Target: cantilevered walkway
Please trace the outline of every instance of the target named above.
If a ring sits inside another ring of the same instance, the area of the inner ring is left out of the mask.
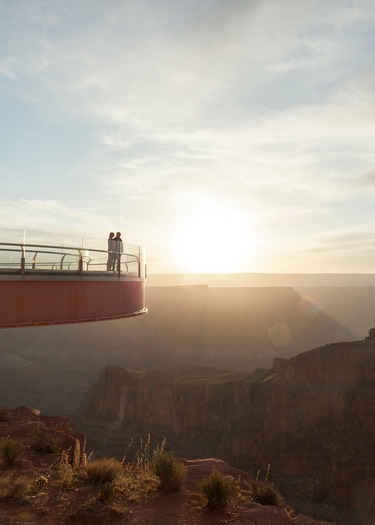
[[[144,251],[140,246],[124,243],[124,249],[117,272],[107,271],[108,251],[91,248],[88,240],[84,246],[67,246],[63,244],[30,244],[26,242],[0,242],[0,328],[10,327],[44,325],[115,319],[141,314],[147,311],[145,304],[145,292],[146,270]]]

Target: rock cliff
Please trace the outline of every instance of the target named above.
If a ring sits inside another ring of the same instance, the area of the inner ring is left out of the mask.
[[[273,368],[246,372],[221,371],[206,367],[169,367],[132,371],[113,366],[105,367],[93,392],[82,419],[90,447],[122,456],[130,439],[151,434],[156,441],[165,437],[178,454],[187,457],[219,457],[250,472],[265,471],[268,465],[283,494],[296,506],[316,505],[321,518],[334,518],[339,523],[350,523],[349,516],[354,515],[352,523],[370,523],[375,515],[375,502],[373,496],[375,488],[375,342],[370,331],[370,337],[358,342],[330,344],[298,355],[289,359],[275,359]]]

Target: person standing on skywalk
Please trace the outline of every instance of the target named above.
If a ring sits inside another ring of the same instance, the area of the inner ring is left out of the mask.
[[[115,269],[116,257],[116,248],[117,246],[114,239],[115,235],[113,231],[109,233],[108,242],[108,252],[107,267],[107,271],[112,271]]]
[[[116,236],[114,239],[115,244],[116,260],[116,271],[118,272],[120,271],[121,261],[121,257],[123,253],[123,243],[120,232],[116,232]]]

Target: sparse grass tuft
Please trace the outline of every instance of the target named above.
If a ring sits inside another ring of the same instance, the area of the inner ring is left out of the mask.
[[[140,447],[135,456],[135,462],[138,467],[142,469],[144,469],[148,467],[150,463],[151,457],[150,459],[151,453],[151,438],[150,434],[148,434],[147,439],[145,440],[144,441],[142,437],[140,440]]]
[[[152,468],[152,464],[155,457],[159,454],[164,452],[166,444],[166,438],[164,438],[162,442],[157,444],[153,450],[151,444],[151,436],[149,433],[146,440],[140,439],[140,446],[139,450],[135,453],[135,463],[139,468],[143,470],[147,469]],[[133,445],[133,439],[130,444]],[[125,455],[123,461],[125,463]]]
[[[152,465],[153,470],[160,480],[160,489],[168,493],[180,490],[182,486],[186,473],[185,465],[179,461],[174,457],[173,453],[162,450],[156,453],[153,458]]]
[[[4,437],[0,442],[0,456],[2,460],[4,467],[8,468],[12,467],[22,454],[24,450],[24,443],[20,440],[9,437]]]
[[[104,458],[100,459],[93,460],[87,464],[86,468],[86,472],[89,480],[94,483],[111,483],[119,476],[123,469],[123,464],[115,458]]]
[[[160,481],[153,469],[153,461],[156,456],[164,451],[166,443],[166,439],[159,443],[154,447],[152,447],[150,433],[145,440],[141,437],[138,450],[132,455],[134,460],[130,462],[125,461],[127,456],[134,444],[134,439],[131,440],[124,454],[121,462],[123,466],[122,470],[112,484],[116,492],[120,494],[129,501],[136,502],[143,502],[148,500],[149,496],[157,490],[160,485]]]
[[[68,454],[66,451],[63,451],[60,456],[58,462],[54,465],[58,473],[58,483],[59,487],[63,489],[67,489],[71,488],[74,484],[76,479],[76,472],[73,466],[70,464]]]
[[[254,501],[263,505],[267,505],[280,506],[281,500],[281,496],[278,490],[273,483],[268,482],[266,483],[259,481],[254,484],[253,489],[253,497]]]
[[[236,485],[231,481],[226,480],[222,473],[216,470],[214,470],[209,476],[202,481],[201,485],[201,489],[208,501],[208,505],[211,510],[220,507],[226,507],[236,491]]]
[[[268,481],[269,474],[270,470],[270,465],[268,465],[266,475],[264,481],[260,481],[259,478],[260,470],[258,470],[256,480],[252,488],[253,496],[254,501],[263,505],[280,506],[282,501],[280,493],[273,483]]]
[[[165,437],[160,445],[158,443],[154,449],[151,445],[151,437],[149,433],[146,440],[141,439],[138,451],[135,453],[133,462],[126,462],[126,457],[131,448],[134,444],[134,439],[131,440],[125,453],[122,460],[123,470],[113,483],[115,490],[123,495],[128,501],[137,502],[142,502],[147,501],[151,493],[155,492],[160,484],[160,480],[154,472],[152,467],[153,463],[153,458],[158,454],[164,451],[166,441]]]
[[[139,502],[147,501],[150,494],[156,491],[159,485],[159,480],[149,467],[142,469],[135,464],[125,464],[121,473],[113,483],[117,492],[121,493],[128,501]]]

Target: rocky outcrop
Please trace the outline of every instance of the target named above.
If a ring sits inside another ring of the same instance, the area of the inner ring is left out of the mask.
[[[335,525],[324,521],[318,521],[306,515],[298,514],[285,502],[281,502],[280,506],[268,505],[263,505],[254,501],[251,488],[256,480],[246,472],[236,469],[216,458],[198,460],[183,460],[186,470],[185,484],[181,492],[168,496],[168,501],[163,502],[154,498],[145,506],[132,509],[134,520],[131,525],[159,524],[168,525],[185,524],[198,525],[222,525],[226,524],[237,525]],[[229,481],[234,481],[237,486],[239,496],[236,502],[225,509],[208,510],[206,500],[200,496],[200,484],[214,471],[218,471]]]
[[[346,517],[355,512],[354,524],[375,514],[374,492],[375,488],[375,341],[368,338],[364,341],[333,344],[309,351],[289,359],[276,359],[272,369],[259,369],[254,372],[229,372],[206,368],[172,367],[133,371],[110,366],[104,369],[83,417],[91,447],[122,455],[129,440],[151,433],[156,441],[165,436],[178,454],[187,457],[220,457],[235,465],[253,472],[266,470],[268,464],[284,495],[296,505],[307,502],[332,509],[339,524],[336,509],[344,509]]]
[[[86,440],[86,435],[82,432],[79,433],[73,432],[72,425],[70,418],[64,417],[59,417],[45,416],[38,410],[21,406],[14,409],[0,408],[0,443],[2,438],[7,437],[21,440],[30,447],[36,440],[43,436],[44,443],[54,443],[59,450],[45,450],[47,456],[49,452],[51,461],[56,459],[56,452],[60,453],[65,450],[69,458],[70,462],[75,468],[84,465],[86,460],[85,452]]]
[[[254,496],[254,478],[246,472],[234,468],[220,459],[212,458],[201,460],[181,460],[185,467],[185,476],[180,490],[172,495],[157,492],[157,479],[152,479],[152,473],[143,471],[145,478],[144,487],[135,481],[142,471],[134,474],[134,487],[130,493],[124,489],[130,478],[122,486],[120,481],[111,498],[107,499],[98,497],[98,485],[90,481],[81,467],[85,465],[84,451],[85,447],[84,435],[73,433],[70,418],[44,416],[37,410],[21,406],[14,409],[0,408],[0,445],[3,437],[11,437],[24,442],[23,452],[10,467],[0,460],[2,480],[0,499],[0,524],[13,523],[19,525],[49,525],[123,523],[138,525],[157,523],[172,525],[179,523],[197,523],[209,525],[213,523],[229,523],[236,525],[334,525],[326,522],[319,521],[294,511],[281,496],[276,505],[259,504]],[[201,484],[215,470],[236,485],[236,493],[229,506],[212,511],[208,510],[206,498],[200,488]],[[35,449],[35,437],[42,434],[45,438],[44,445],[51,441],[59,443],[59,450],[54,453]],[[69,455],[75,476],[67,484],[66,469],[57,468],[61,461],[61,454],[64,450]],[[10,488],[17,483],[22,487],[30,486],[32,490],[19,493],[18,500]]]

